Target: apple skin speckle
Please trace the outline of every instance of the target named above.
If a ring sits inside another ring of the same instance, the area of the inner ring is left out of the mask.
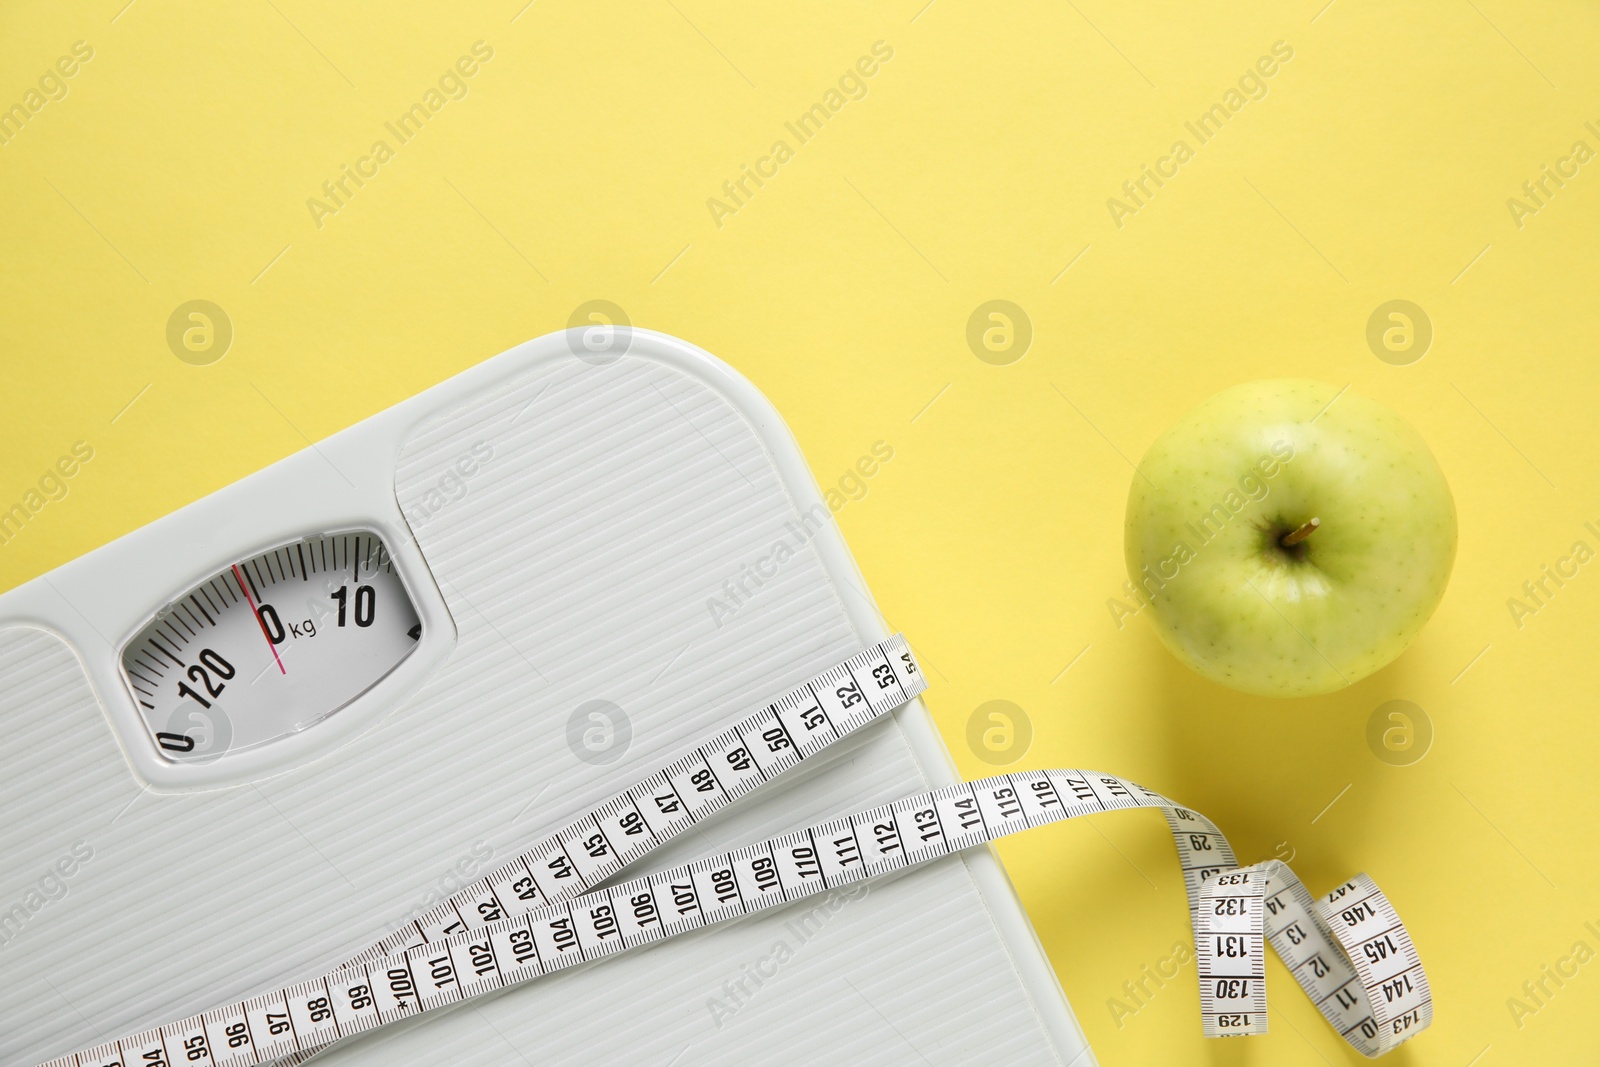
[[[1201,403],[1151,446],[1132,481],[1126,517],[1125,554],[1130,577],[1144,599],[1161,639],[1178,659],[1219,683],[1260,695],[1305,697],[1347,687],[1393,661],[1414,639],[1443,597],[1455,557],[1457,538],[1456,508],[1444,474],[1421,436],[1392,410],[1346,389],[1311,380],[1281,379],[1240,384]],[[1315,517],[1321,524],[1300,543],[1284,549],[1278,539]]]

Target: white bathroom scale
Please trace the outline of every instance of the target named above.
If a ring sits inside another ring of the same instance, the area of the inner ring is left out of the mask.
[[[791,434],[756,388],[705,351],[657,332],[600,328],[560,332],[521,345],[0,597],[0,1065],[28,1065],[328,969],[402,927],[564,823],[795,684],[889,635]],[[405,1063],[502,1065],[1093,1064],[1093,1058],[1049,964],[993,853],[980,847],[905,872],[609,958],[336,1044],[317,1060],[332,1067]],[[645,872],[958,780],[924,706],[915,700],[646,858]]]

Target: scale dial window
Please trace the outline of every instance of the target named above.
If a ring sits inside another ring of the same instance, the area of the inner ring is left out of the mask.
[[[208,762],[297,734],[336,713],[393,671],[418,647],[422,632],[418,612],[382,539],[366,530],[321,535],[290,542],[235,563],[170,601],[123,647],[121,670],[159,753],[170,762]]]

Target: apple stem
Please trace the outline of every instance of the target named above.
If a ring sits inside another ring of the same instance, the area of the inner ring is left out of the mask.
[[[1321,519],[1314,517],[1308,521],[1280,538],[1279,544],[1285,548],[1292,547],[1303,541],[1319,528]]]

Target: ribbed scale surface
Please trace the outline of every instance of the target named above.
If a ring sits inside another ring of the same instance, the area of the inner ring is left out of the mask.
[[[62,899],[43,906],[0,951],[0,1062],[22,1063],[217,1003],[338,961],[422,906],[460,860],[485,873],[557,825],[772,695],[868,642],[854,632],[755,433],[715,392],[655,363],[626,357],[609,367],[564,360],[417,429],[400,457],[396,483],[401,508],[416,516],[455,462],[487,447],[493,455],[414,531],[459,629],[457,645],[439,673],[379,726],[333,755],[267,782],[199,795],[139,795],[73,657],[57,640],[32,629],[0,632],[0,907],[18,900],[79,839],[95,850]],[[668,1064],[1054,1062],[1035,1015],[963,865],[946,861],[882,884],[816,918],[817,900],[576,970],[338,1047],[319,1063]],[[876,728],[649,858],[650,869],[911,792],[927,784],[894,726]],[[589,699],[611,700],[629,715],[633,740],[620,760],[597,767],[568,748],[567,717]],[[794,556],[756,586],[747,568],[783,540]],[[706,601],[714,596],[736,609],[716,623]],[[744,580],[736,605],[722,584]]]

